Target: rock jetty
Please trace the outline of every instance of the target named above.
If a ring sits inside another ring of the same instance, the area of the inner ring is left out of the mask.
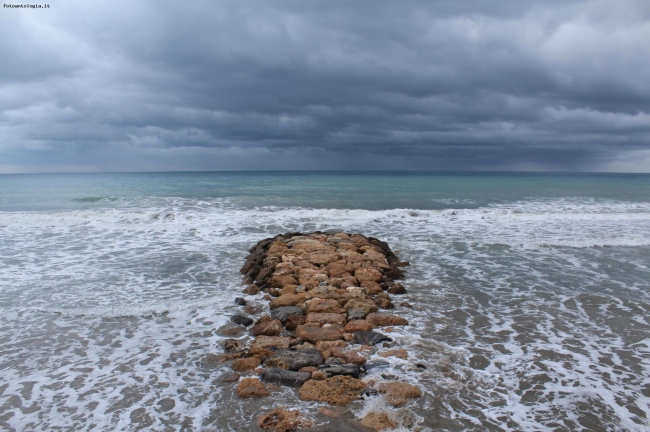
[[[394,305],[392,296],[406,293],[406,289],[399,281],[404,275],[402,268],[409,264],[400,261],[385,242],[358,234],[313,232],[308,234],[290,233],[262,240],[250,249],[250,254],[241,269],[246,287],[243,292],[249,295],[263,294],[269,305],[269,312],[263,315],[240,298],[235,301],[244,308],[243,313],[232,316],[230,322],[248,331],[250,339],[245,345],[242,340],[228,339],[223,345],[225,352],[219,361],[231,362],[232,370],[251,376],[240,378],[236,393],[243,398],[268,396],[267,387],[278,385],[296,388],[301,399],[343,406],[367,394],[383,394],[389,404],[401,406],[422,395],[420,389],[410,384],[398,382],[374,382],[362,379],[369,369],[387,363],[383,360],[368,362],[369,356],[407,358],[408,354],[403,348],[392,346],[389,334],[394,326],[407,326],[409,321],[393,313]],[[259,418],[259,426],[267,430],[297,430],[311,424],[310,420],[301,417],[299,413],[277,409]],[[385,423],[374,417],[362,421],[367,427]]]

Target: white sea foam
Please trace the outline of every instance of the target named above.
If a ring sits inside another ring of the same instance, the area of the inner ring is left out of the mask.
[[[0,367],[7,387],[0,386],[0,407],[10,415],[1,425],[8,428],[46,430],[54,428],[85,429],[96,423],[98,430],[133,429],[140,423],[157,430],[186,420],[198,429],[236,430],[236,417],[249,419],[259,408],[232,399],[232,389],[214,381],[226,368],[205,369],[200,358],[217,350],[221,337],[214,331],[236,310],[232,300],[241,290],[239,270],[249,247],[261,238],[289,231],[338,230],[362,232],[386,240],[400,257],[411,262],[405,283],[413,309],[399,309],[414,325],[391,334],[409,353],[409,361],[391,358],[389,366],[370,375],[394,375],[420,386],[426,395],[406,407],[411,421],[430,428],[435,422],[427,413],[434,413],[461,428],[518,430],[577,429],[592,406],[606,429],[646,431],[650,402],[641,392],[649,387],[650,315],[650,204],[572,199],[523,201],[474,209],[439,210],[399,209],[380,211],[267,207],[249,210],[226,200],[188,200],[175,198],[112,208],[47,212],[0,212],[0,350],[4,353]],[[378,397],[354,408],[358,414],[387,409]],[[292,389],[283,389],[282,398],[288,406],[301,406]],[[226,418],[215,411],[219,403],[234,418]],[[427,364],[425,371],[412,366],[417,360]]]

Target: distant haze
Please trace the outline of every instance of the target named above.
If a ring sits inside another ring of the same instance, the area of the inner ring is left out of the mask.
[[[586,171],[650,172],[650,0],[355,1],[148,1],[99,0],[90,2],[54,0],[49,9],[0,9],[0,173],[122,171],[335,169]]]

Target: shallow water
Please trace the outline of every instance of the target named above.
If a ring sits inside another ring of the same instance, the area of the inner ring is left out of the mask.
[[[9,430],[255,430],[250,420],[273,405],[300,406],[320,424],[326,421],[315,403],[302,403],[293,389],[278,389],[262,401],[242,401],[234,396],[234,384],[218,382],[227,367],[206,362],[206,354],[220,352],[218,330],[237,309],[232,300],[241,292],[239,269],[250,246],[262,238],[289,231],[340,230],[374,236],[387,241],[400,258],[411,262],[405,283],[409,292],[395,301],[410,301],[414,309],[397,308],[413,325],[390,335],[411,354],[409,360],[391,359],[391,366],[375,373],[419,384],[426,396],[399,410],[389,410],[376,396],[350,405],[356,416],[377,408],[390,412],[406,426],[415,424],[426,430],[648,430],[650,412],[650,176],[493,175],[285,174],[205,174],[0,176],[0,425]]]

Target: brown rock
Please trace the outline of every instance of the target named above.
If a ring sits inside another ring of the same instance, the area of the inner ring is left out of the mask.
[[[269,267],[264,267],[258,272],[256,278],[255,276],[255,281],[262,283],[269,277],[273,274],[273,269]]]
[[[255,357],[244,358],[235,360],[231,367],[235,371],[241,372],[254,369],[260,365],[261,363],[260,359]]]
[[[299,284],[302,285],[308,290],[312,289],[320,285],[320,280],[315,277],[312,275],[308,276],[301,276],[299,279]]]
[[[353,298],[347,302],[344,306],[345,310],[355,309],[364,311],[366,315],[370,313],[378,311],[378,307],[372,300],[368,299]]]
[[[394,315],[383,315],[374,313],[370,313],[365,319],[374,326],[400,326],[409,324],[405,318]]]
[[[266,348],[263,348],[259,346],[253,346],[249,351],[249,355],[257,358],[263,361],[268,357],[272,355],[273,351]]]
[[[306,320],[307,323],[315,322],[322,325],[326,324],[341,325],[345,325],[347,321],[346,316],[341,314],[327,313],[308,313]]]
[[[379,355],[386,358],[389,357],[396,357],[402,359],[406,359],[408,358],[408,354],[406,350],[401,348],[399,349],[395,349],[389,350],[385,352],[379,353]]]
[[[418,387],[410,384],[398,382],[389,382],[381,383],[377,386],[377,390],[381,393],[383,393],[387,402],[393,406],[400,407],[406,404],[409,399],[418,398],[422,396],[422,393]]]
[[[250,330],[250,334],[253,336],[258,336],[262,335],[269,336],[278,336],[283,332],[284,328],[280,320],[273,319],[269,316],[265,316],[260,318]]]
[[[324,251],[319,251],[313,252],[307,255],[307,260],[311,263],[317,265],[326,265],[332,262],[337,261],[342,257],[334,252],[328,251],[322,250]]]
[[[336,300],[330,299],[314,299],[309,303],[308,310],[311,313],[334,313],[339,314],[345,312],[340,306]]]
[[[245,294],[251,295],[255,295],[259,293],[259,291],[260,291],[258,286],[254,284],[249,284],[242,292]]]
[[[260,397],[264,397],[268,395],[268,391],[262,382],[257,378],[243,378],[239,383],[237,387],[237,393],[240,398]]]
[[[218,378],[219,382],[236,382],[240,379],[241,375],[239,373],[233,372],[228,372],[223,374]]]
[[[354,276],[361,282],[368,280],[376,282],[380,282],[382,278],[382,274],[377,270],[373,268],[369,267],[356,268]]]
[[[230,353],[236,352],[240,350],[243,346],[243,345],[240,341],[233,339],[228,339],[223,342],[224,351]]]
[[[272,253],[277,252],[282,252],[288,249],[288,247],[286,243],[280,240],[277,240],[272,243],[271,244],[268,249],[268,252]]]
[[[361,424],[366,427],[375,429],[376,431],[380,431],[389,429],[393,429],[397,426],[391,422],[387,414],[383,413],[370,413],[361,420]]]
[[[255,315],[261,312],[262,310],[262,308],[258,306],[250,304],[247,304],[244,308],[243,310],[248,314],[253,315]]]
[[[338,375],[324,380],[312,380],[308,381],[300,388],[299,392],[302,399],[306,401],[314,401],[325,402],[336,405],[346,405],[350,402],[359,398],[366,385],[361,381],[351,377]]]
[[[334,327],[315,328],[304,326],[298,326],[296,330],[296,336],[300,339],[313,343],[317,343],[319,341],[330,341],[341,340],[343,337],[341,333],[338,329]]]
[[[317,370],[311,373],[311,379],[321,381],[327,379],[327,373],[323,371]]]
[[[394,308],[394,304],[389,300],[384,298],[378,298],[380,297],[373,299],[373,301],[377,306],[378,308],[383,309],[392,309]]]
[[[274,276],[267,280],[267,285],[271,288],[282,288],[287,285],[298,285],[298,283],[294,277],[290,276]]]
[[[319,369],[313,366],[307,366],[299,369],[299,372],[308,372],[312,373],[318,370]]]
[[[367,332],[372,330],[372,324],[365,320],[356,320],[348,323],[345,327],[345,332],[352,333],[359,331],[362,331]]]
[[[304,293],[299,293],[297,294],[290,294],[282,295],[272,300],[269,305],[270,308],[273,309],[284,306],[298,306],[302,304],[306,301],[306,297]]]
[[[383,292],[382,288],[381,287],[377,282],[370,280],[365,280],[360,283],[361,287],[365,288],[367,293],[370,295],[376,295]]]
[[[331,356],[343,359],[347,363],[355,364],[359,366],[364,364],[368,360],[360,354],[359,355],[360,349],[347,349],[336,347],[332,347],[331,352]]]
[[[296,294],[297,286],[298,285],[285,285],[280,292],[280,295],[295,294]]]
[[[277,408],[270,412],[262,415],[257,419],[258,426],[264,430],[270,430],[276,432],[286,432],[295,431],[313,426],[313,422],[309,419],[303,417],[299,411],[295,410],[286,410],[281,408]]]
[[[300,325],[306,324],[305,323],[305,317],[303,316],[290,316],[285,323],[285,326],[287,330],[294,330]]]
[[[251,345],[251,349],[256,348],[260,348],[269,349],[273,348],[282,349],[288,349],[292,338],[287,337],[271,336],[259,336],[254,339]]]
[[[397,282],[396,282],[386,291],[390,294],[405,294],[406,290],[403,285]]]

